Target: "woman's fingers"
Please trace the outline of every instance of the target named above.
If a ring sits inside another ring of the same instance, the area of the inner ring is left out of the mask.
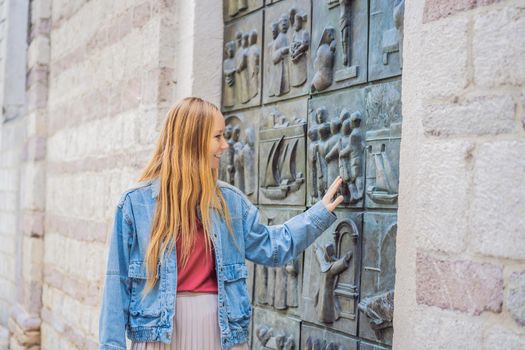
[[[327,195],[332,199],[341,185],[342,183],[342,179],[339,175],[333,182],[328,189],[326,195]]]
[[[325,205],[329,211],[333,211],[337,206],[343,202],[344,198],[342,195],[338,196],[334,201],[333,199],[342,183],[342,179],[339,175],[330,186],[322,200]]]
[[[332,206],[331,211],[332,211],[339,205],[344,201],[344,196],[340,195],[335,199],[335,201],[331,203]]]

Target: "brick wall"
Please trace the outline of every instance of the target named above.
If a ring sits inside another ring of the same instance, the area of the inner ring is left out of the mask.
[[[419,2],[406,2],[403,88],[403,136],[401,152],[399,223],[396,264],[396,299],[394,349],[512,349],[525,348],[525,198],[525,132],[524,128],[525,50],[525,7],[522,1],[427,0]]]

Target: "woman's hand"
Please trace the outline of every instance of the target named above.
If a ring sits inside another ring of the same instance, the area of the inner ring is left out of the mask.
[[[322,199],[322,201],[328,210],[331,212],[340,204],[343,202],[344,198],[341,194],[334,201],[333,199],[340,187],[342,183],[342,179],[339,175],[330,186]]]

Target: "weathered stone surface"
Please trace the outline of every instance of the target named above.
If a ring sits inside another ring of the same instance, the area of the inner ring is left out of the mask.
[[[468,18],[465,16],[433,22],[423,26],[423,31],[420,37],[420,44],[417,51],[421,51],[420,58],[417,64],[418,77],[415,82],[417,90],[424,91],[423,97],[429,99],[436,97],[447,97],[459,95],[468,84],[468,73],[467,69],[468,63]]]
[[[501,267],[489,264],[462,260],[449,261],[438,259],[424,253],[418,253],[416,264],[416,299],[418,304],[422,304],[439,307],[445,309],[451,309],[479,316],[483,311],[501,312],[503,300],[503,272]]]
[[[511,331],[511,330],[500,325],[496,325],[489,330],[485,336],[483,349],[525,349],[525,334],[518,334]]]
[[[471,350],[485,349],[482,345],[483,341],[483,331],[484,325],[482,320],[478,317],[468,315],[432,307],[420,306],[413,310],[411,316],[414,320],[414,326],[411,330],[411,337],[410,346],[402,349],[421,349],[444,350],[454,349]],[[507,349],[497,347],[488,349]]]
[[[8,350],[9,348],[9,333],[8,329],[2,326],[0,326],[0,350]]]
[[[521,85],[525,83],[525,43],[525,7],[516,3],[503,8],[494,9],[489,12],[481,14],[475,17],[474,28],[473,47],[474,79],[476,85],[484,87],[491,87],[505,85]]]
[[[435,250],[458,253],[464,250],[467,244],[466,239],[468,219],[465,213],[468,208],[468,190],[471,174],[469,169],[472,165],[472,153],[474,145],[471,141],[440,141],[424,143],[420,150],[420,167],[416,179],[418,188],[414,213],[415,221],[416,242],[418,247],[429,250]]]
[[[500,1],[498,0],[426,0],[424,9],[423,20],[425,22],[427,22],[450,16],[460,12],[476,8],[476,7],[488,5]]]
[[[525,259],[525,236],[522,231],[525,226],[525,184],[522,177],[525,172],[525,142],[521,141],[502,140],[495,142],[488,142],[479,146],[476,154],[472,200],[471,205],[470,232],[475,233],[475,238],[469,243],[476,251],[486,255],[518,259]]]
[[[515,125],[514,117],[515,115],[516,105],[511,96],[507,95],[500,95],[496,96],[487,96],[468,98],[463,101],[457,102],[456,100],[446,103],[432,103],[427,106],[427,112],[423,117],[423,125],[426,134],[437,136],[498,134],[512,132]]]
[[[507,303],[507,307],[514,320],[521,325],[525,327],[525,271],[512,273],[509,279]]]

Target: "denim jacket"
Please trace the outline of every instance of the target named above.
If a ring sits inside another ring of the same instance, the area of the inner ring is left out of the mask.
[[[142,299],[141,292],[146,284],[146,265],[144,260],[161,181],[154,179],[124,193],[117,206],[109,250],[99,325],[100,349],[126,349],[125,330],[130,341],[158,341],[170,344],[175,312],[177,280],[176,250],[156,266],[159,278],[153,290]],[[212,211],[212,229],[211,236],[215,253],[218,288],[218,317],[222,349],[246,342],[252,309],[246,283],[247,273],[245,259],[267,266],[282,266],[303,252],[324,231],[336,220],[336,216],[327,210],[321,201],[303,213],[292,218],[283,224],[270,226],[259,223],[259,210],[235,187],[219,181],[218,185],[229,208],[236,245],[223,219],[216,211]]]

